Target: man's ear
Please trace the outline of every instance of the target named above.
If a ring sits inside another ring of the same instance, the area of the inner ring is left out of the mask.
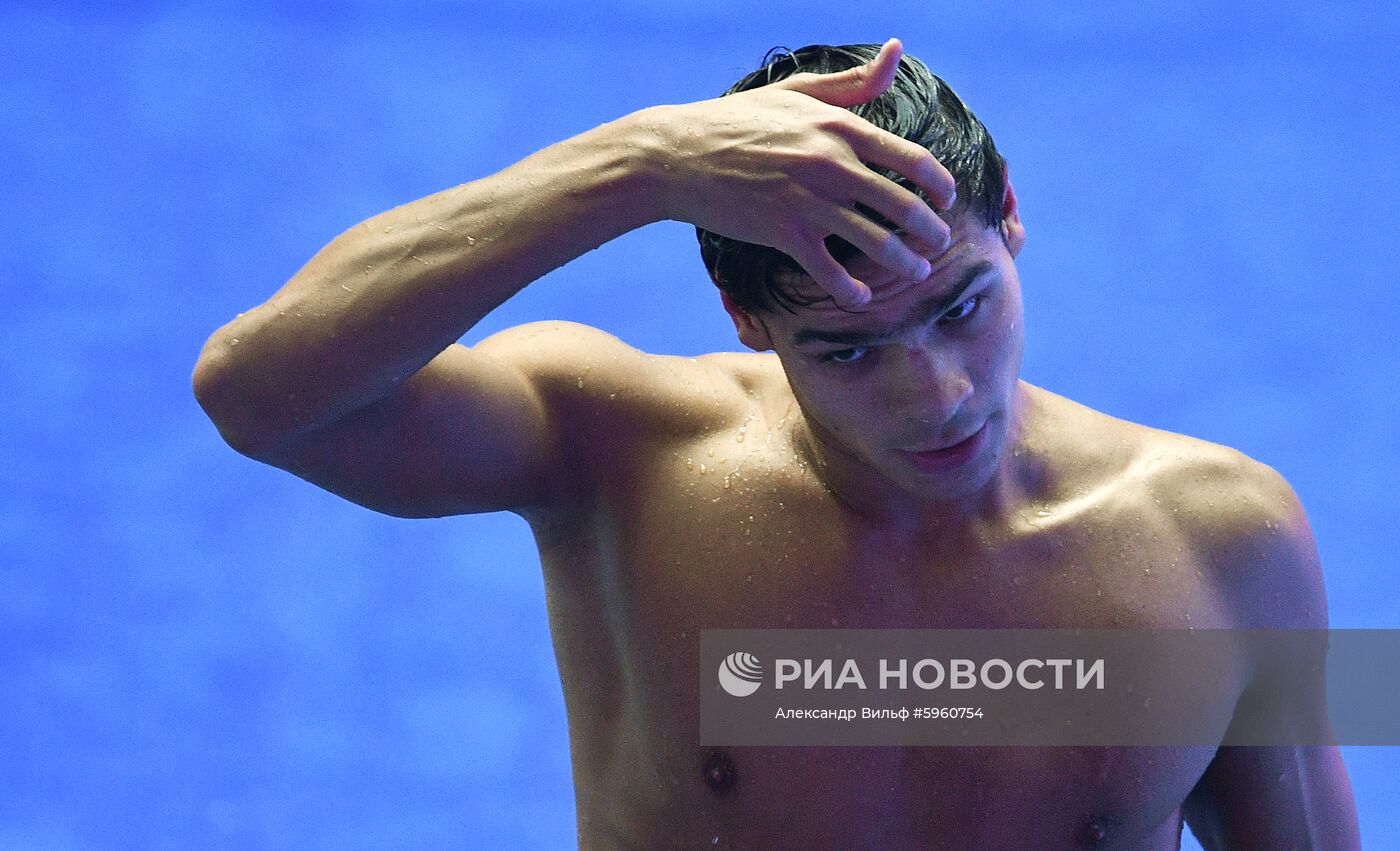
[[[766,327],[747,312],[738,306],[727,293],[721,289],[720,293],[722,304],[734,323],[739,340],[746,346],[755,351],[768,351],[773,349],[770,337]]]
[[[1025,229],[1020,219],[1017,198],[1009,174],[1009,166],[1003,166],[1004,192],[1001,211],[1003,232],[1008,250],[1013,258],[1019,254],[1025,242]]]

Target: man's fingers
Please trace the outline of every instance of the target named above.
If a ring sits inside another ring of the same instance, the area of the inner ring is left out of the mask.
[[[856,211],[844,208],[832,208],[827,216],[823,217],[821,225],[831,233],[844,239],[872,260],[901,278],[921,280],[929,274],[930,268],[928,260],[908,246],[900,236],[882,227]]]
[[[865,168],[855,186],[849,192],[850,200],[880,214],[929,248],[936,249],[946,246],[950,238],[950,228],[923,199],[903,187]]]
[[[898,39],[889,39],[873,60],[862,65],[840,72],[825,74],[805,72],[799,73],[773,84],[774,86],[803,93],[833,105],[846,108],[873,100],[889,88],[893,81],[902,53],[902,45]]]
[[[945,167],[924,147],[852,115],[849,121],[842,124],[850,130],[843,133],[861,160],[903,175],[919,187],[943,209],[950,209],[955,201],[955,181]],[[894,80],[903,52],[899,39],[889,39],[871,62],[840,72],[827,74],[799,73],[773,84],[773,86],[805,94],[835,106],[847,108],[871,101],[886,91]]]
[[[870,287],[856,279],[839,263],[830,254],[822,238],[813,238],[787,248],[786,252],[812,277],[819,287],[832,296],[839,306],[858,306],[867,303],[872,297]]]
[[[956,181],[948,170],[925,147],[856,118],[856,138],[850,140],[856,155],[863,161],[903,175],[927,193],[941,209],[950,210],[956,200]]]

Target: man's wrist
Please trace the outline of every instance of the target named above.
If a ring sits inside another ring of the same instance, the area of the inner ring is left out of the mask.
[[[625,116],[604,126],[616,134],[614,143],[623,156],[622,173],[622,194],[631,209],[630,217],[638,223],[634,226],[675,218],[673,185],[675,174],[674,163],[675,145],[668,141],[665,119],[669,106],[651,106]]]

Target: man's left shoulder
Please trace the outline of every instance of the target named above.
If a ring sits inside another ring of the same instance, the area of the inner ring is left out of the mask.
[[[1270,535],[1306,519],[1299,498],[1290,483],[1274,468],[1231,447],[1189,436],[1138,426],[1134,467],[1162,504],[1171,506],[1186,522],[1200,527],[1200,532],[1210,532],[1229,538],[1249,535],[1261,529]]]
[[[1231,447],[1168,432],[1145,428],[1141,434],[1142,452],[1136,465],[1157,503],[1170,509],[1178,530],[1222,589],[1236,600],[1242,628],[1325,628],[1326,606],[1317,548],[1306,512],[1292,485],[1273,467]]]

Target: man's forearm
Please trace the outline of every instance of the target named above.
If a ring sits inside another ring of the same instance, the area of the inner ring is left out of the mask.
[[[444,191],[372,218],[333,240],[269,300],[213,334],[194,372],[195,394],[228,441],[249,455],[273,451],[300,435],[338,420],[383,398],[524,285],[620,234],[661,218],[672,218],[787,254],[844,304],[870,295],[831,255],[826,238],[843,238],[897,275],[927,275],[929,262],[900,237],[852,209],[857,201],[871,207],[924,247],[947,244],[949,228],[917,195],[869,167],[873,165],[905,175],[948,210],[955,199],[955,182],[928,150],[853,115],[843,106],[872,100],[892,83],[899,56],[898,42],[891,40],[871,64],[839,73],[806,75],[719,99],[645,109],[544,149],[496,175]]]
[[[490,177],[461,185],[379,214],[335,238],[266,302],[229,322],[209,338],[193,376],[198,398],[230,442],[246,451],[275,445],[305,431],[330,423],[379,399],[455,341],[483,317],[530,282],[611,239],[661,217],[660,207],[653,202],[647,154],[651,143],[643,120],[634,115],[606,124],[545,149]]]

